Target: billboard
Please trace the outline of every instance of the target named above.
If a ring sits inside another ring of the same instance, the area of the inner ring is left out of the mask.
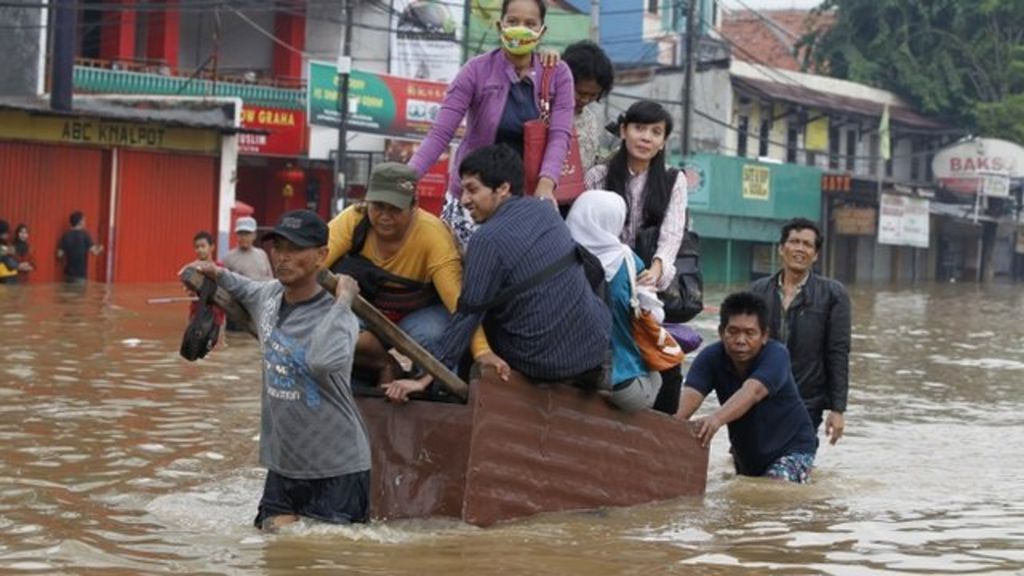
[[[465,2],[461,0],[393,0],[390,45],[389,72],[396,76],[416,79],[449,82],[455,78],[462,64],[465,9]]]
[[[349,112],[347,130],[408,139],[422,139],[430,129],[440,110],[447,86],[443,83],[411,79],[353,70],[349,82]],[[333,63],[310,61],[308,79],[308,118],[311,125],[335,128],[340,127],[340,117],[337,106],[339,96],[337,71]]]
[[[273,108],[244,104],[242,112],[242,127],[266,131],[266,134],[242,133],[238,135],[239,152],[243,154],[291,156],[302,156],[305,152],[306,115],[304,111]]]

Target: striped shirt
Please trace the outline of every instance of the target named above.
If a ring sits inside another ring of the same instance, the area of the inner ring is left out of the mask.
[[[591,289],[581,266],[573,265],[513,297],[507,302],[484,312],[468,313],[462,307],[482,306],[492,301],[505,289],[530,278],[576,248],[565,222],[547,202],[530,198],[513,197],[505,201],[471,238],[465,255],[464,280],[459,309],[450,321],[443,340],[434,351],[436,357],[449,366],[455,365],[468,345],[475,328],[482,323],[491,349],[514,369],[533,379],[548,380],[569,379],[601,366],[610,344],[611,317],[608,308]]]
[[[660,291],[667,288],[676,274],[675,263],[686,229],[686,215],[688,194],[685,174],[680,170],[672,188],[668,208],[660,227],[657,248],[654,257],[662,261],[662,275],[657,287]],[[621,238],[623,242],[634,248],[636,236],[641,224],[643,209],[644,193],[648,172],[630,173],[627,185],[626,201],[629,206],[627,221]],[[600,163],[587,172],[585,179],[587,189],[604,189],[608,166]]]

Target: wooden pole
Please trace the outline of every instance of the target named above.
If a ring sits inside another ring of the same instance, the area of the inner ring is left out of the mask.
[[[451,393],[465,401],[468,396],[468,385],[433,356],[417,342],[410,337],[388,318],[362,297],[357,294],[352,303],[352,309],[359,318],[363,320],[371,331],[409,358],[435,379]],[[319,283],[332,294],[336,292],[337,276],[327,270],[321,270],[318,279]]]
[[[357,316],[364,321],[371,331],[406,356],[430,375],[452,394],[464,400],[468,398],[468,385],[361,296],[357,295],[353,300],[352,309]],[[218,286],[217,290],[213,297],[214,302],[225,311],[226,316],[234,322],[246,328],[253,335],[257,334],[254,324],[245,309],[224,289]],[[202,286],[205,276],[190,266],[182,272],[181,279],[185,286],[197,293]],[[337,276],[326,270],[322,270],[317,281],[332,295],[336,294]]]

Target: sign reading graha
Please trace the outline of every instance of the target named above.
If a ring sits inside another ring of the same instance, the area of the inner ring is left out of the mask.
[[[429,131],[439,112],[447,87],[444,83],[419,80],[353,70],[349,80],[349,112],[347,129],[352,131],[386,135],[399,138],[420,139]],[[309,61],[308,116],[310,125],[336,128],[340,126],[338,77],[336,68],[332,63]]]

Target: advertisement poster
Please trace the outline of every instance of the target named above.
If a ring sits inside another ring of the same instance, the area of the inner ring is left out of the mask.
[[[879,244],[898,245],[925,248],[929,246],[930,227],[929,222],[929,200],[890,194],[882,194],[880,202],[880,208],[878,220],[878,240]]]
[[[417,80],[353,70],[349,82],[348,131],[385,135],[397,138],[420,139],[428,132],[439,112],[447,85],[439,82]],[[309,61],[308,111],[309,123],[313,125],[336,128],[341,124],[337,106],[339,94],[336,68],[332,63]]]
[[[462,63],[465,4],[463,0],[392,0],[392,27],[389,69],[392,75],[422,80],[449,82],[455,78]]]

